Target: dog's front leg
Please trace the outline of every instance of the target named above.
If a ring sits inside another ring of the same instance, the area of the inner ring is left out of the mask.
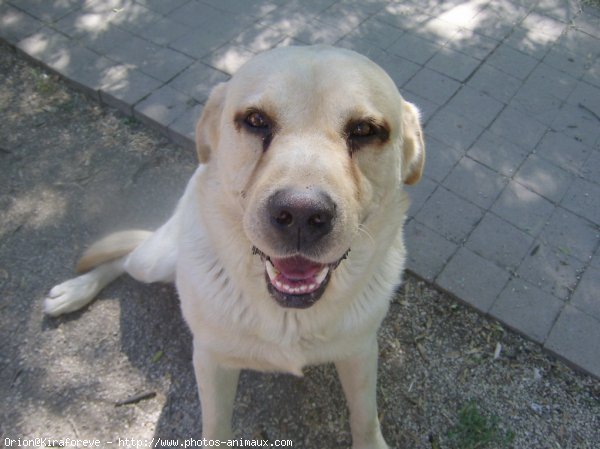
[[[347,401],[350,413],[350,422],[353,444],[352,449],[389,449],[382,435],[377,412],[376,393],[378,349],[375,335],[371,344],[366,346],[364,350],[352,357],[336,362],[336,367]]]
[[[225,441],[232,438],[231,422],[234,402],[236,393],[240,370],[227,368],[220,365],[212,353],[199,345],[195,343],[194,348],[193,362],[201,405],[202,419],[202,436],[208,440],[216,440]]]

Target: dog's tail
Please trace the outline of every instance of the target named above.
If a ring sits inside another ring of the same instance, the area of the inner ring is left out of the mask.
[[[153,234],[152,232],[143,230],[129,230],[111,234],[94,243],[87,249],[79,260],[76,265],[76,271],[80,273],[86,272],[102,264],[125,256],[135,249],[145,240]]]

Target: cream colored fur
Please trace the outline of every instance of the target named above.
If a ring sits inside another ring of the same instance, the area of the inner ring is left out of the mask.
[[[232,410],[240,368],[301,374],[306,365],[334,361],[348,401],[354,449],[381,449],[387,447],[380,430],[376,406],[377,330],[387,311],[390,300],[400,282],[405,260],[402,227],[409,202],[401,186],[419,181],[425,160],[423,139],[417,109],[402,98],[388,75],[370,60],[347,50],[319,46],[275,49],[251,60],[231,80],[214,88],[196,128],[198,156],[201,162],[170,220],[151,235],[138,232],[109,236],[86,251],[80,267],[93,270],[54,288],[44,304],[49,315],[58,315],[85,306],[103,286],[125,271],[142,282],[175,281],[181,300],[182,312],[194,338],[194,364],[202,408],[202,430],[205,438],[230,438]],[[308,309],[283,308],[267,293],[264,263],[252,251],[253,246],[277,258],[285,255],[273,241],[260,215],[271,193],[288,186],[299,188],[318,186],[335,200],[337,213],[333,229],[320,252],[318,263],[332,263],[351,250],[334,272],[321,299]],[[350,153],[343,125],[359,117],[370,117],[388,125],[389,137],[368,144]],[[275,136],[266,150],[262,139],[239,126],[235,118],[254,107],[276,118]]]

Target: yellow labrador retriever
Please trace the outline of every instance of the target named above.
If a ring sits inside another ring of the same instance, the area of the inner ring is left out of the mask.
[[[200,163],[172,217],[157,232],[129,231],[111,235],[93,245],[79,262],[78,271],[87,273],[54,287],[45,301],[46,314],[54,316],[78,309],[91,301],[99,290],[124,272],[143,282],[175,281],[180,296],[183,315],[194,336],[193,360],[202,409],[203,438],[220,440],[231,438],[231,417],[240,368],[301,374],[305,365],[334,361],[350,409],[353,449],[387,448],[380,429],[376,405],[377,347],[376,333],[387,311],[390,299],[401,280],[405,259],[403,228],[408,201],[402,185],[419,181],[424,163],[424,146],[417,109],[402,98],[390,77],[372,61],[352,51],[323,46],[280,48],[261,54],[244,65],[228,82],[215,86],[195,130]]]

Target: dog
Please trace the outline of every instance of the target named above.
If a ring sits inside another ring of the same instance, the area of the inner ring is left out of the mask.
[[[176,282],[183,315],[193,335],[193,363],[201,404],[203,438],[224,440],[232,438],[231,420],[240,369],[286,372],[301,376],[304,366],[334,361],[349,408],[353,449],[388,448],[380,430],[376,401],[378,348],[376,334],[400,282],[405,261],[403,226],[409,201],[402,185],[419,182],[426,158],[418,108],[403,99],[389,75],[371,60],[350,50],[324,46],[277,48],[253,57],[227,81],[213,87],[196,127],[196,148],[200,163],[170,219],[156,231],[127,231],[113,234],[92,245],[79,261],[76,269],[84,274],[54,287],[45,300],[45,312],[52,317],[76,310],[88,304],[102,288],[125,272],[141,282]]]

